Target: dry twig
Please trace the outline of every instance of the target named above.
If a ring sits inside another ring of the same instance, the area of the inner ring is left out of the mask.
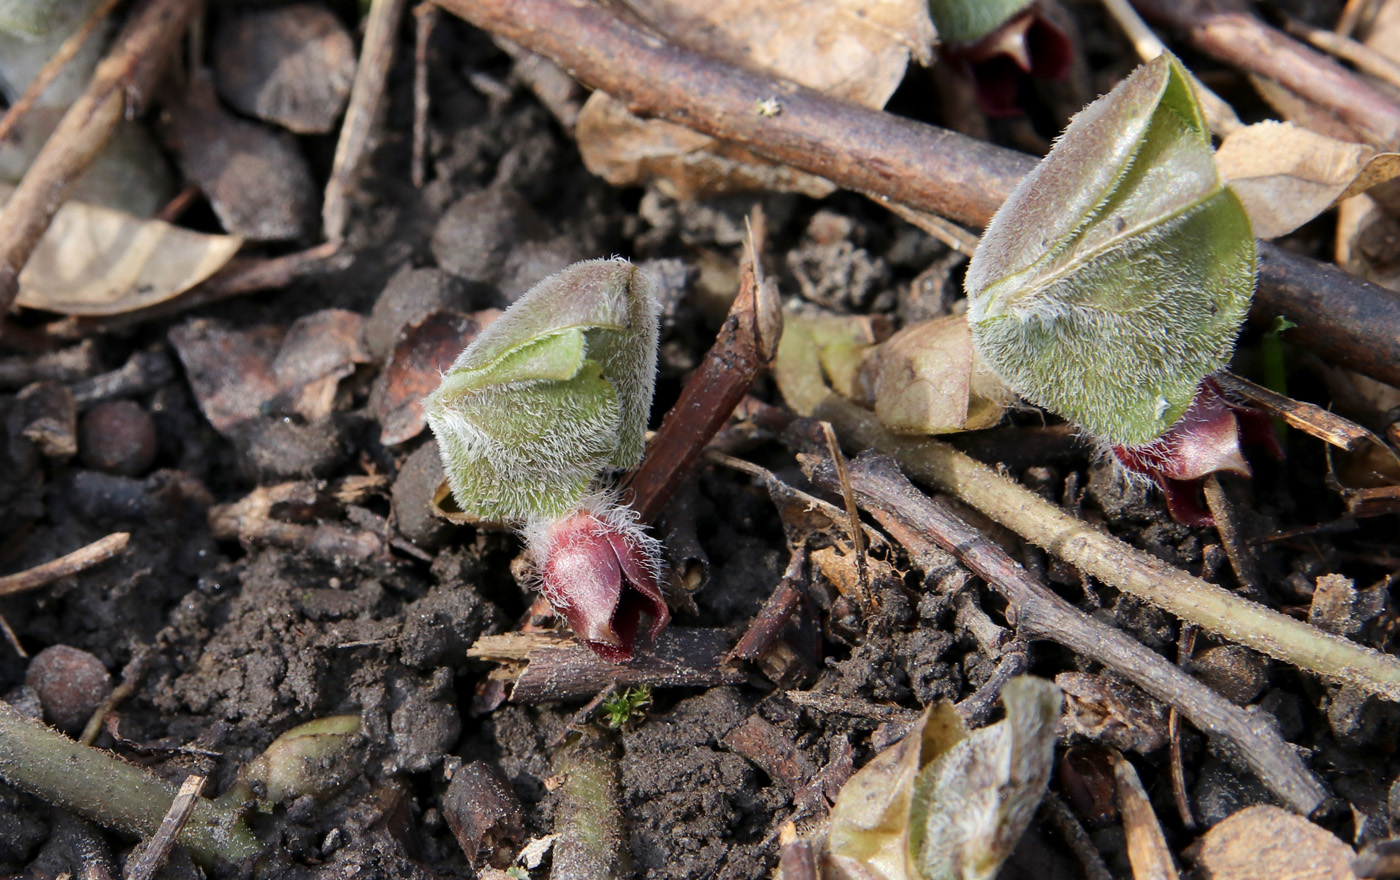
[[[13,102],[0,118],[0,142],[4,141],[23,117],[32,108],[47,89],[84,45],[96,29],[122,0],[104,0],[93,8],[78,29],[71,34],[41,68],[20,97]]]
[[[338,243],[343,237],[348,217],[347,194],[355,181],[361,160],[369,143],[371,131],[385,88],[397,33],[407,0],[372,0],[366,19],[366,30],[349,102],[325,192],[322,214],[324,233],[329,242]]]
[[[146,842],[139,855],[129,863],[124,875],[124,880],[150,880],[164,863],[181,832],[193,814],[207,778],[197,774],[192,774],[184,780],[174,798],[155,835]]]
[[[832,422],[849,448],[873,448],[894,456],[917,479],[956,496],[1004,526],[1088,574],[1224,638],[1332,680],[1352,684],[1367,693],[1400,702],[1400,660],[1240,598],[1219,587],[1185,573],[1081,521],[985,465],[938,441],[897,436],[885,431],[871,413],[832,394],[816,409],[815,416]]]
[[[782,331],[782,311],[775,285],[765,279],[758,261],[763,239],[760,221],[752,223],[746,255],[740,270],[740,289],[714,344],[663,421],[647,449],[646,457],[626,485],[632,496],[632,505],[643,522],[653,521],[707,442],[720,430],[759,373],[772,363]]]
[[[853,485],[863,506],[874,515],[888,533],[916,555],[931,541],[951,553],[1009,602],[1018,632],[1023,638],[1050,640],[1067,647],[1119,673],[1156,698],[1179,709],[1199,730],[1231,740],[1264,784],[1292,808],[1307,816],[1322,805],[1328,795],[1320,782],[1303,766],[1295,751],[1272,728],[1258,724],[1218,694],[1118,630],[1080,612],[1029,575],[999,547],[953,514],[945,505],[922,494],[901,475],[890,458],[863,457],[852,462]],[[829,471],[819,466],[809,476],[826,489],[836,488]]]
[[[21,572],[0,577],[0,596],[10,595],[38,588],[59,579],[79,572],[113,558],[127,546],[131,535],[126,532],[114,533],[64,556]]]
[[[1400,144],[1400,105],[1333,59],[1301,43],[1249,13],[1214,11],[1210,4],[1182,3],[1171,0],[1133,0],[1135,6],[1145,15],[1182,32],[1195,48],[1226,63],[1275,81],[1296,94],[1324,108],[1372,144],[1383,149],[1393,149]]]
[[[1290,426],[1332,445],[1347,451],[1356,451],[1369,442],[1381,442],[1371,432],[1349,420],[1328,411],[1314,404],[1295,400],[1228,372],[1220,372],[1214,377],[1224,390],[1240,395],[1254,405],[1281,419]]]

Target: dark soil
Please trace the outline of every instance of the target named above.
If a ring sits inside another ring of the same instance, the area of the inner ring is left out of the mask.
[[[461,808],[444,801],[452,771],[470,761],[496,766],[521,804],[519,831],[502,836],[483,864],[554,830],[559,742],[580,704],[521,705],[492,698],[492,667],[465,654],[478,637],[511,631],[530,605],[514,574],[519,545],[509,533],[446,524],[425,514],[441,473],[427,432],[390,447],[380,443],[388,390],[374,382],[406,330],[434,311],[502,308],[537,280],[578,259],[617,254],[650,264],[667,280],[656,424],[713,337],[732,294],[745,213],[761,203],[769,221],[768,264],[784,292],[838,310],[920,316],[953,308],[962,266],[940,245],[861,198],[739,197],[683,206],[649,190],[615,191],[586,171],[570,138],[512,74],[512,61],[481,33],[445,16],[431,48],[430,180],[421,191],[410,185],[412,37],[402,39],[380,141],[355,203],[345,269],[97,338],[102,370],[119,368],[134,352],[162,351],[178,368],[159,386],[131,397],[155,421],[155,460],[127,476],[39,455],[10,420],[0,464],[0,570],[21,571],[116,531],[132,532],[130,547],[113,561],[30,593],[0,599],[0,611],[30,656],[56,644],[89,651],[116,680],[138,654],[149,658],[142,682],[110,718],[98,743],[175,781],[199,771],[218,794],[278,735],[312,718],[349,713],[362,718],[364,773],[324,802],[303,798],[253,817],[255,829],[286,857],[278,874],[331,877],[475,876],[451,828]],[[581,733],[614,755],[634,875],[654,880],[767,877],[776,866],[782,825],[819,815],[839,780],[901,734],[917,709],[970,695],[995,668],[953,607],[908,560],[894,558],[874,615],[864,619],[820,573],[811,577],[808,654],[781,686],[753,665],[744,684],[706,689],[657,689],[645,716],[616,731],[588,722]],[[371,315],[365,333],[372,360],[342,379],[333,413],[309,423],[276,401],[238,430],[216,431],[202,412],[170,333],[197,318],[238,333],[333,308]],[[1298,746],[1347,804],[1334,829],[1355,845],[1390,836],[1396,709],[1238,651],[1200,664],[1225,690],[1254,675],[1241,695]],[[726,628],[737,638],[781,578],[789,556],[781,520],[763,487],[743,475],[706,464],[680,506],[707,567],[707,581],[676,624]],[[1027,450],[1012,473],[1037,490],[1174,564],[1234,585],[1213,532],[1172,523],[1160,499],[1078,449],[1049,463]],[[1258,546],[1267,603],[1305,612],[1318,576],[1338,572],[1373,590],[1377,612],[1355,637],[1386,646],[1396,614],[1388,592],[1399,566],[1393,516]],[[1290,432],[1287,462],[1257,461],[1254,481],[1229,483],[1254,536],[1341,519],[1318,443]],[[81,833],[62,812],[0,783],[0,872],[38,878],[78,870]],[[1174,658],[1179,624],[998,533],[1015,555],[1074,603]],[[1188,794],[1202,829],[1246,805],[1272,801],[1227,749],[1188,730],[1183,737]],[[306,500],[273,511],[297,534],[215,537],[207,511],[291,479],[305,481]],[[1083,876],[1053,825],[1036,823],[1001,877]],[[1177,818],[1163,746],[1133,757],[1177,853],[1197,835]],[[1097,19],[1096,4],[1078,4],[1099,70],[1126,70],[1132,52]],[[14,647],[0,647],[0,694],[18,707],[41,707]],[[1101,671],[1052,644],[1033,644],[1028,668],[1039,675]],[[1119,825],[1087,823],[1115,874],[1127,872]],[[769,439],[743,453],[800,484],[789,451]],[[781,764],[732,735],[745,724],[786,746]],[[1319,372],[1300,358],[1293,390],[1327,404]],[[785,694],[794,687],[830,696],[840,709],[800,705]],[[346,477],[385,477],[348,501],[338,494]],[[910,81],[894,108],[940,122],[935,112],[911,110],[920,82]],[[1291,243],[1316,253],[1329,231],[1307,226]],[[301,145],[324,175],[331,151],[311,137]],[[967,588],[1003,627],[998,602],[973,582]],[[18,412],[14,388],[0,391],[0,414]],[[1054,136],[1064,119],[1035,119],[1041,137]],[[934,285],[914,279],[935,263],[947,268]],[[118,855],[135,841],[99,832]],[[1010,425],[1039,425],[1039,413],[1017,412]],[[1257,339],[1246,337],[1241,368],[1247,372]],[[766,378],[755,393],[781,402]],[[1091,739],[1066,731],[1065,746]],[[193,876],[173,863],[164,876]]]

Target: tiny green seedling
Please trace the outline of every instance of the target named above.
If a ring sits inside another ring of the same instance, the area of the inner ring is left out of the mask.
[[[605,701],[602,706],[603,716],[608,727],[612,729],[620,729],[644,716],[646,709],[652,704],[651,686],[643,684],[626,690]]]
[[[609,661],[630,659],[643,614],[651,616],[650,637],[655,638],[670,618],[659,589],[660,543],[647,535],[633,513],[594,487],[603,472],[635,466],[641,459],[654,386],[658,338],[657,304],[649,278],[627,260],[615,259],[580,262],[537,284],[476,338],[445,373],[440,387],[423,401],[428,422],[437,438],[448,483],[460,509],[473,518],[521,525],[541,592],[587,645]]]

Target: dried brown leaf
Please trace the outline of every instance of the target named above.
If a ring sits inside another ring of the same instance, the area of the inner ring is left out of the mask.
[[[1010,392],[990,370],[979,365],[973,349],[970,329],[965,315],[955,315],[912,324],[894,335],[866,362],[876,415],[890,431],[907,434],[940,434],[992,427],[999,422]]]
[[[381,422],[381,442],[387,446],[404,442],[418,435],[427,426],[421,400],[439,386],[443,373],[481,329],[481,324],[469,316],[455,312],[439,311],[429,315],[403,332],[376,384],[370,407]]]
[[[145,220],[105,207],[70,201],[61,207],[20,275],[20,290],[15,302],[21,306],[73,315],[102,316],[120,314],[163,302],[202,282],[227,263],[243,243],[238,237],[196,233],[159,220]],[[7,200],[13,189],[0,184],[0,202]]]
[[[1338,140],[1286,122],[1267,121],[1240,128],[1226,137],[1216,154],[1217,166],[1246,207],[1258,238],[1271,239],[1295,230],[1340,200],[1363,192],[1378,184],[1400,176],[1400,153],[1380,153],[1367,145]]]
[[[340,309],[325,309],[302,317],[292,324],[272,366],[280,389],[291,396],[291,409],[308,421],[318,421],[331,413],[339,381],[352,374],[357,364],[369,363],[372,359],[364,340],[365,318],[358,313]]]
[[[1213,827],[1196,846],[1194,858],[1199,876],[1204,880],[1348,880],[1355,877],[1350,867],[1354,854],[1351,848],[1331,833],[1301,817],[1277,807],[1260,805],[1241,810]]]
[[[263,415],[266,405],[278,394],[278,383],[271,364],[283,335],[278,328],[266,325],[238,331],[213,320],[197,319],[179,325],[170,331],[169,337],[182,363],[201,410],[216,430],[226,434],[245,421]]]

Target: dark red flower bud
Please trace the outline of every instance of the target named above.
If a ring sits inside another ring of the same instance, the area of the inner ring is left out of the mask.
[[[1112,446],[1112,452],[1128,471],[1151,477],[1162,490],[1170,513],[1179,522],[1194,526],[1213,526],[1214,520],[1198,499],[1205,476],[1223,470],[1250,477],[1253,473],[1241,450],[1241,443],[1262,445],[1277,458],[1284,456],[1267,414],[1228,399],[1215,381],[1207,377],[1200,385],[1196,396],[1186,413],[1164,434],[1152,443],[1135,447]]]
[[[600,657],[611,662],[624,662],[632,658],[643,615],[651,617],[647,638],[653,641],[669,621],[669,613],[659,587],[660,544],[642,530],[631,511],[601,499],[588,499],[580,510],[558,520],[530,525],[526,530],[526,540],[534,559],[540,591],[581,640]]]
[[[944,47],[944,55],[964,63],[972,76],[982,110],[991,117],[1009,117],[1025,115],[1018,103],[1021,83],[1027,76],[1060,81],[1068,73],[1073,56],[1073,48],[1066,34],[1036,6],[1032,5],[976,42]]]

